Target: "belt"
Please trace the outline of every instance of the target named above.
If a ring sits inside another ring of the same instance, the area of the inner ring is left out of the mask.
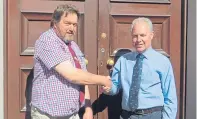
[[[134,111],[132,111],[122,110],[122,114],[136,115],[140,115],[152,113],[158,111],[162,111],[163,110],[163,106],[156,106],[158,107],[154,107],[145,109],[137,109]]]
[[[31,109],[34,111],[38,111],[39,113],[44,115],[50,118],[51,119],[63,119],[67,118],[65,119],[72,117],[73,115],[77,115],[79,113],[77,112],[73,113],[72,115],[59,117],[53,117],[47,113],[44,112],[32,105],[31,104]]]

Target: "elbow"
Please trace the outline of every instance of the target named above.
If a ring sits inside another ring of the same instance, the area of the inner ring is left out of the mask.
[[[74,84],[81,84],[82,82],[82,80],[81,80],[79,71],[74,68],[69,69],[71,70],[67,70],[62,73],[63,77],[70,82]]]
[[[74,84],[80,84],[80,82],[78,80],[74,79],[67,79],[68,81]]]
[[[74,84],[85,85],[90,83],[82,78],[73,76],[73,78],[71,75],[71,78],[68,78],[68,81]]]

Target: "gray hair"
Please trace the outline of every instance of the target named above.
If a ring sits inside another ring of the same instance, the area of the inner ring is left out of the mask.
[[[153,26],[152,21],[148,18],[144,17],[141,17],[134,19],[131,25],[131,31],[132,31],[135,24],[139,22],[143,22],[147,23],[150,29],[150,31],[153,31]]]
[[[64,4],[62,5],[57,6],[56,10],[55,8],[53,15],[52,13],[52,18],[50,26],[53,27],[55,23],[58,23],[61,19],[62,15],[66,14],[65,15],[65,17],[69,14],[76,14],[79,19],[79,12],[75,7],[75,6]]]

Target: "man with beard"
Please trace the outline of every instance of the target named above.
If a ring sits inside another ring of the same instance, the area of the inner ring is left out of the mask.
[[[51,24],[51,28],[47,31],[43,33],[35,43],[34,66],[34,75],[32,91],[32,102],[31,115],[32,119],[79,119],[78,112],[80,107],[85,106],[85,111],[83,119],[93,119],[92,110],[89,103],[90,97],[88,87],[83,85],[89,85],[94,84],[106,86],[111,86],[111,81],[108,76],[102,76],[89,73],[86,70],[86,66],[83,55],[76,43],[73,40],[77,27],[79,14],[77,10],[73,6],[69,5],[59,5],[55,10],[52,16]]]
[[[136,51],[128,53],[119,58],[114,67],[111,79],[112,81],[112,87],[103,87],[104,93],[108,94],[113,95],[117,94],[122,89],[122,113],[119,119],[175,119],[177,111],[177,97],[176,92],[175,81],[172,67],[169,59],[165,56],[157,52],[152,48],[151,43],[154,35],[152,22],[147,18],[141,17],[143,18],[138,18],[133,21],[131,26],[131,30],[132,38],[133,45]]]

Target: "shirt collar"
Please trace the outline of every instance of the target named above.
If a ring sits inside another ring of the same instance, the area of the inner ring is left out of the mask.
[[[150,58],[152,53],[151,53],[153,49],[151,48],[153,47],[149,47],[149,48],[145,50],[142,54],[144,55],[146,59],[149,59]],[[136,56],[139,54],[137,51]]]

